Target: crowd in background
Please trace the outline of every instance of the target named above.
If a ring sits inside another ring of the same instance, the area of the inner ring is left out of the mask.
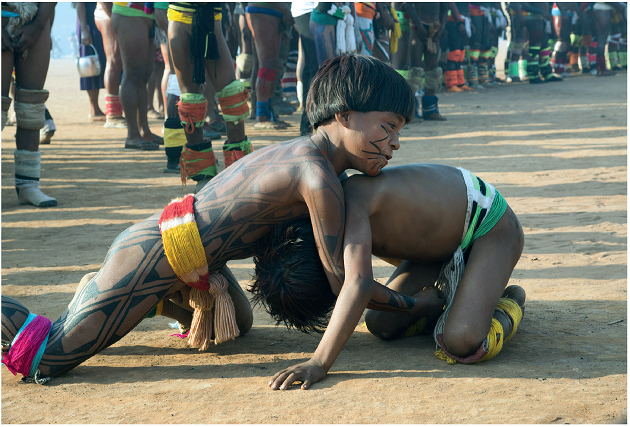
[[[528,82],[532,84],[559,82],[577,72],[605,76],[627,68],[626,3],[553,2],[299,2],[269,3],[188,3],[76,2],[78,36],[81,57],[97,56],[102,67],[96,75],[80,78],[80,88],[87,93],[89,104],[88,120],[102,121],[105,127],[126,128],[125,149],[156,150],[164,144],[167,160],[164,171],[197,181],[198,188],[218,173],[211,141],[227,138],[222,147],[226,166],[251,152],[251,143],[245,134],[244,120],[253,120],[253,130],[282,129],[292,126],[279,118],[301,110],[299,135],[310,135],[313,131],[304,107],[311,79],[327,59],[351,52],[375,57],[387,63],[404,77],[416,95],[416,120],[448,120],[439,110],[438,94],[443,91],[454,93],[486,90],[501,83]],[[15,179],[20,203],[44,207],[57,205],[57,200],[42,193],[39,187],[41,160],[38,144],[49,144],[56,130],[53,118],[44,105],[49,93],[43,88],[50,58],[51,32],[55,3],[3,3],[2,88],[2,126],[16,124]],[[148,118],[164,120],[162,136],[150,131]],[[498,66],[496,60],[500,45],[506,48],[505,62]],[[99,90],[105,89],[104,108],[99,105]],[[14,99],[14,117],[9,117],[9,107]],[[209,42],[211,46],[199,46],[198,40]],[[497,76],[497,67],[505,76]]]

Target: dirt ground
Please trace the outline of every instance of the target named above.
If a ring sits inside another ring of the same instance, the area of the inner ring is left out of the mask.
[[[546,85],[510,84],[475,93],[440,94],[440,107],[448,122],[413,123],[403,128],[401,148],[390,163],[427,162],[466,167],[497,187],[520,218],[526,235],[525,250],[510,282],[524,287],[528,293],[527,310],[517,334],[493,360],[472,366],[450,365],[434,357],[435,344],[429,335],[390,342],[379,341],[360,323],[326,379],[305,392],[296,387],[286,391],[272,391],[266,384],[278,370],[310,358],[320,338],[277,328],[266,313],[256,307],[254,325],[246,336],[203,352],[189,348],[185,341],[172,336],[165,318],[146,319],[123,339],[65,375],[43,386],[25,384],[2,367],[2,423],[312,423],[627,423],[627,77],[625,73],[608,78],[578,76]],[[78,77],[72,60],[52,60],[46,87],[52,93],[47,103],[58,128],[51,145],[40,147],[43,156],[42,189],[60,202],[56,208],[41,209],[18,205],[13,183],[14,126],[2,131],[2,294],[24,303],[31,311],[54,320],[65,310],[83,274],[98,270],[111,242],[125,228],[159,211],[170,200],[193,190],[192,184],[183,190],[177,175],[163,174],[164,150],[148,153],[123,149],[125,131],[88,122],[88,97],[79,91]],[[284,131],[253,131],[250,120],[245,124],[256,149],[298,135],[298,114],[286,118],[294,126]],[[228,263],[244,288],[254,272],[251,258]],[[375,276],[384,282],[394,269],[375,259]],[[161,122],[151,121],[153,131],[161,132]]]

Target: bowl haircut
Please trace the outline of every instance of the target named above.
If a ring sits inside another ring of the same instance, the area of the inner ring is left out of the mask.
[[[288,330],[292,327],[304,332],[323,332],[327,326],[336,298],[330,286],[318,253],[311,222],[309,217],[298,217],[282,223],[265,235],[256,245],[254,255],[255,270],[254,283],[247,289],[254,294],[253,299],[254,305],[262,305],[278,324],[284,323]]]
[[[323,122],[334,117],[337,112],[355,111],[364,113],[374,111],[392,112],[404,116],[406,123],[410,123],[413,117],[415,106],[414,94],[405,79],[391,67],[378,59],[358,54],[348,54],[326,60],[319,69],[311,82],[305,106],[310,123],[316,129]]]

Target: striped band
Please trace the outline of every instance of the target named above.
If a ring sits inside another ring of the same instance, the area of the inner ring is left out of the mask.
[[[177,276],[190,286],[200,290],[209,290],[208,279],[209,273],[203,245],[197,227],[194,214],[194,198],[191,194],[181,199],[174,199],[163,211],[159,221],[159,225],[163,240],[164,249],[170,264]]]

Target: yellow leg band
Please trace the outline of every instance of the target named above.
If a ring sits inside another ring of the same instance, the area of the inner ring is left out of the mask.
[[[503,329],[499,320],[493,317],[492,320],[490,330],[479,351],[483,350],[486,354],[479,358],[470,356],[461,362],[466,363],[476,363],[488,360],[496,356],[502,349],[504,342],[508,341],[515,333],[522,319],[523,315],[522,311],[518,304],[514,300],[507,298],[500,298],[496,308],[502,311],[511,317],[513,323],[512,330],[509,336],[505,337]],[[440,359],[444,360],[449,364],[457,364],[456,360],[441,349],[435,352],[435,356]]]
[[[164,147],[182,147],[187,143],[185,130],[183,128],[175,129],[164,128]]]
[[[523,313],[521,309],[518,304],[514,300],[507,298],[501,298],[497,305],[497,309],[503,310],[507,314],[512,318],[513,322],[513,326],[510,335],[505,338],[505,341],[508,341],[515,333],[523,317]]]

